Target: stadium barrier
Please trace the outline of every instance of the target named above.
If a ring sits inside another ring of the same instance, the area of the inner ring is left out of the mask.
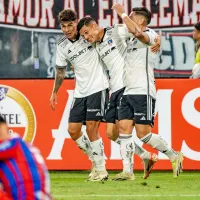
[[[67,131],[68,125],[68,117],[73,97],[74,80],[65,80],[58,93],[58,103],[55,112],[51,110],[49,101],[53,85],[54,80],[1,80],[0,85],[0,112],[8,121],[11,133],[18,132],[25,140],[34,144],[40,149],[45,159],[49,169],[64,170],[83,170],[90,169],[91,165],[86,156],[79,149],[70,137]],[[184,169],[191,170],[200,170],[200,147],[199,143],[200,139],[200,80],[178,79],[156,79],[157,97],[155,125],[152,131],[160,134],[175,150],[183,152],[185,156],[184,165]],[[119,152],[119,146],[106,138],[105,131],[106,124],[102,123],[99,130],[104,142],[105,148],[105,156],[108,169],[121,169],[122,165]],[[164,155],[159,153],[160,161],[155,165],[155,169],[171,169],[170,163]],[[135,156],[135,169],[142,169],[141,159]],[[147,146],[143,145],[145,149],[158,153],[158,152]],[[142,145],[140,141],[136,138],[137,142]],[[85,132],[85,127],[82,131]]]

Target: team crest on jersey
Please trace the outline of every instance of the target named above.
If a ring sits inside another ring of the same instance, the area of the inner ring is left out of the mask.
[[[9,86],[4,85],[0,85],[0,112],[1,116],[5,118],[7,122],[9,127],[9,131],[11,135],[15,133],[19,133],[22,138],[26,141],[32,143],[34,139],[36,131],[36,121],[35,114],[33,108],[31,104],[28,100],[21,92],[16,89]]]
[[[138,41],[136,38],[133,42],[133,45],[136,45]]]
[[[82,47],[86,47],[88,44],[86,40],[85,39],[81,39],[79,42]]]
[[[111,39],[108,40],[108,45],[112,46],[111,45],[113,44],[113,40]]]

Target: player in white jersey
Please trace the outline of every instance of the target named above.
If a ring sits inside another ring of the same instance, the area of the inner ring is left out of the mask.
[[[180,173],[182,166],[182,162],[183,158],[182,153],[176,152],[157,134],[151,133],[151,128],[154,124],[154,120],[156,96],[156,90],[154,80],[154,74],[153,69],[155,65],[156,55],[149,51],[150,47],[154,44],[154,40],[157,35],[153,30],[147,27],[151,20],[151,14],[148,9],[143,7],[133,8],[131,14],[130,12],[129,18],[124,12],[124,8],[118,3],[112,7],[118,14],[123,20],[129,30],[134,36],[128,41],[128,45],[126,59],[126,69],[125,67],[127,81],[125,91],[122,99],[120,103],[119,113],[120,127],[120,134],[131,135],[135,125],[137,135],[140,140],[145,143],[151,146],[161,152],[167,155],[172,163],[173,171],[173,175],[176,179]],[[127,141],[123,140],[120,144],[127,143],[129,139]]]
[[[68,61],[73,65],[76,79],[76,82],[74,94],[74,99],[70,111],[68,131],[72,139],[76,142],[80,149],[85,152],[93,163],[93,169],[89,176],[89,181],[99,181],[108,179],[108,174],[105,168],[104,153],[104,146],[101,138],[98,132],[98,128],[104,114],[104,107],[107,94],[107,89],[109,85],[107,76],[101,60],[96,50],[93,45],[82,38],[77,31],[77,15],[73,10],[67,9],[60,12],[58,17],[64,37],[58,41],[57,45],[56,64],[57,70],[54,87],[50,101],[51,106],[54,110],[54,105],[57,101],[57,92],[63,81],[65,76],[65,69]],[[86,129],[89,139],[82,134],[81,130],[83,123],[86,123]]]
[[[103,28],[99,27],[93,18],[89,17],[84,17],[79,21],[78,26],[78,30],[83,37],[89,42],[96,43],[96,48],[101,58],[109,71],[110,79],[110,84],[111,94],[108,106],[106,110],[106,115],[107,131],[106,131],[108,138],[109,138],[119,144],[121,139],[123,141],[123,136],[119,138],[118,119],[118,113],[119,103],[124,91],[125,87],[125,81],[124,77],[125,59],[127,48],[127,42],[132,34],[128,33],[126,26],[122,24],[118,24],[111,27]],[[156,155],[146,151],[135,143],[130,141],[127,146],[132,148],[125,148],[122,156],[123,160],[123,172],[116,176],[115,180],[134,180],[132,162],[133,164],[132,155],[134,151],[143,159],[144,165],[144,178],[147,178],[149,175],[153,166],[157,159]],[[130,157],[126,158],[128,154]],[[159,43],[158,45],[157,45],[159,50]],[[129,136],[131,140],[132,136]],[[121,154],[123,151],[121,148]]]

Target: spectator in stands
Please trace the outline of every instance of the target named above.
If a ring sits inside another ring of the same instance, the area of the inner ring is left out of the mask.
[[[200,78],[200,22],[199,22],[195,24],[194,27],[193,35],[193,39],[197,41],[195,50],[196,50],[195,53],[195,64],[192,71],[192,76],[189,78],[195,79]]]

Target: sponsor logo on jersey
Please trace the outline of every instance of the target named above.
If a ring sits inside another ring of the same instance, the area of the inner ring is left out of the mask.
[[[95,115],[97,116],[101,116],[101,113],[99,112]]]
[[[146,120],[145,116],[144,116],[139,120]]]
[[[88,50],[92,50],[93,47],[92,46],[88,46]]]
[[[137,48],[130,48],[132,49],[128,49],[127,52],[128,53],[132,52],[137,51]]]
[[[116,46],[113,47],[105,52],[101,57],[101,59],[103,59],[108,55],[114,50],[116,49]]]
[[[71,57],[70,58],[71,63],[73,61],[81,55],[85,53],[89,50],[91,51],[93,48],[94,47],[90,46],[88,47],[83,49],[79,51]]]

